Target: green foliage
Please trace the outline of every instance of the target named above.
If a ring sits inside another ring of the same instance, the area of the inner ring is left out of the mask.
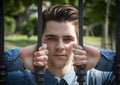
[[[14,16],[16,16],[20,14],[21,13],[25,12],[26,8],[32,4],[37,3],[37,0],[5,0],[5,15]]]
[[[105,1],[107,0],[83,0],[84,4],[83,10],[84,12],[84,22],[89,24],[87,24],[87,25],[99,23],[100,24],[104,24],[105,20],[106,10],[106,3]],[[5,0],[5,15],[10,16],[16,17],[14,16],[19,16],[19,14],[25,12],[27,8],[28,7],[32,4],[36,4],[37,5],[38,0]],[[29,19],[28,21],[24,21],[22,25],[22,32],[23,34],[27,34],[30,30],[35,34],[37,34],[37,20],[34,19],[32,20]],[[115,0],[110,0],[110,6],[109,21],[109,26],[113,28],[115,27],[115,11],[116,11],[115,9],[116,5]],[[42,0],[45,1],[50,1],[51,5],[51,6],[61,4],[69,4],[73,5],[77,7],[78,5],[78,0]],[[93,29],[95,30],[95,33],[100,34],[96,32],[99,32],[100,29],[98,28]],[[86,17],[86,21],[85,19]]]
[[[38,17],[31,17],[28,21],[24,21],[22,24],[22,29],[21,33],[23,34],[27,34],[31,32],[34,34],[37,34],[37,25],[38,27],[37,23],[38,25],[37,18]]]
[[[33,30],[33,32],[36,36],[37,32],[38,26],[38,18],[33,16],[33,17],[30,18],[30,21],[32,26],[31,26]]]
[[[110,7],[109,20],[110,25],[115,26],[116,16],[115,18],[116,14],[116,5],[115,0],[111,0]]]
[[[28,26],[29,27],[27,23],[27,21],[25,21],[22,23],[22,27],[21,32],[23,34],[27,34],[28,32],[28,28],[29,30]]]
[[[70,4],[74,6],[78,6],[78,0],[48,0],[51,2],[51,6],[52,5],[65,4]]]
[[[93,31],[95,36],[102,36],[102,25],[100,24],[95,24],[97,25],[93,26]]]
[[[15,31],[16,23],[14,19],[14,18],[6,16],[5,17],[5,24],[4,22],[5,26],[4,24],[5,28],[5,35],[13,34]]]
[[[22,0],[16,0],[18,1],[14,0],[5,0],[5,15],[13,16],[17,16],[20,12],[21,13],[25,11],[25,7],[21,1]]]
[[[104,23],[105,16],[106,12],[105,14],[106,8],[106,6],[105,1],[101,0],[96,0],[98,1],[94,0],[93,1],[95,2],[87,4],[87,6],[84,13],[84,16],[89,18],[91,22],[96,23],[94,22]]]
[[[84,17],[88,18],[92,23],[97,23],[95,22],[102,24],[105,22],[106,8],[106,4],[108,3],[104,0],[92,0],[92,2],[88,2],[85,7],[84,12]],[[115,0],[110,0],[110,4],[109,19],[109,23],[113,25],[115,24],[115,16],[114,18],[115,14],[115,3],[116,5]]]

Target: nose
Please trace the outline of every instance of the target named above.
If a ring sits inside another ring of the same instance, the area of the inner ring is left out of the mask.
[[[59,40],[56,46],[57,49],[62,50],[65,48],[65,44],[64,44],[63,40]]]

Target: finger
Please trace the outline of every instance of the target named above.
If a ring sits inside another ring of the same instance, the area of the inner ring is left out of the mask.
[[[83,49],[83,47],[77,44],[73,44],[73,47],[76,49]]]
[[[87,60],[83,60],[81,61],[74,61],[74,65],[87,65],[88,63],[88,61]]]
[[[34,54],[34,56],[39,56],[46,55],[50,52],[47,50],[43,50],[39,51],[36,51]]]
[[[34,57],[33,60],[36,61],[47,61],[48,60],[48,56],[44,55],[46,56]]]
[[[41,50],[47,49],[47,44],[44,44],[38,48],[39,52]]]
[[[82,60],[87,60],[87,56],[85,55],[74,55],[74,59],[75,61]]]
[[[34,60],[33,64],[36,66],[41,66],[45,67],[47,65],[47,61],[45,62],[35,62]]]
[[[86,51],[78,49],[73,49],[73,53],[76,55],[86,55],[88,53]]]

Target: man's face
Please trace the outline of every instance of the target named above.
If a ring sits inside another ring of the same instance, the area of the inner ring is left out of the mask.
[[[48,57],[48,68],[49,66],[60,67],[58,68],[62,67],[61,68],[67,65],[70,65],[73,59],[72,47],[73,43],[77,43],[77,38],[75,30],[75,26],[70,22],[63,22],[49,21],[48,23],[47,21],[46,28],[46,29],[43,35],[43,39],[42,37],[43,43],[47,44],[49,52]]]

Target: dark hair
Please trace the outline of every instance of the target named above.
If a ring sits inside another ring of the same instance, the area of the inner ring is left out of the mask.
[[[68,5],[61,5],[57,6],[54,6],[43,11],[43,16],[42,14],[43,22],[43,34],[46,28],[46,24],[48,21],[52,21],[53,19],[53,21],[62,22],[68,21],[73,23],[75,25],[76,29],[75,28],[76,32],[78,38],[78,32],[79,34],[78,30],[79,32],[78,27],[78,17],[79,19],[78,13],[78,9],[75,8],[75,7]]]

